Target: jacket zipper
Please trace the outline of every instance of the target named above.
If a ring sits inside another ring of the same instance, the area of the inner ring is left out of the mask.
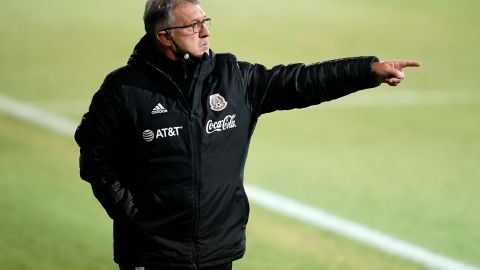
[[[192,239],[193,245],[192,249],[193,255],[193,270],[197,269],[196,267],[198,260],[198,256],[196,248],[197,240],[198,223],[199,207],[199,191],[198,182],[199,184],[198,175],[198,166],[197,162],[198,158],[198,151],[196,146],[197,144],[196,140],[197,136],[194,126],[194,117],[192,112],[190,115],[190,123],[191,141],[190,141],[192,149],[192,157],[193,169],[192,173],[193,177],[193,218]]]
[[[162,71],[153,65],[147,62],[147,63],[164,76],[175,86],[186,105],[189,115],[190,140],[192,152],[192,157],[193,169],[192,173],[193,179],[193,219],[192,238],[193,268],[195,270],[197,269],[198,261],[198,256],[196,247],[197,241],[199,206],[199,190],[198,185],[199,181],[197,172],[198,168],[197,162],[200,158],[196,147],[194,146],[199,145],[194,140],[198,138],[195,131],[194,122],[193,105],[191,106],[179,87],[171,78]]]
[[[201,136],[199,136],[198,132],[195,128],[194,123],[195,119],[192,108],[190,111],[190,115],[191,139],[192,154],[193,170],[193,212],[194,210],[193,217],[192,239],[193,241],[193,269],[196,270],[198,263],[198,255],[196,246],[198,239],[198,228],[199,206],[199,189],[200,175],[199,173],[201,156],[200,155],[201,149],[200,151]],[[198,70],[194,71],[189,91],[192,91],[192,85],[194,89],[197,82],[193,80],[198,80],[198,74],[195,78],[195,73],[196,71],[200,72],[201,68],[197,66]],[[194,102],[196,97],[193,97]],[[197,64],[201,66],[201,63]],[[192,94],[195,95],[195,93]]]

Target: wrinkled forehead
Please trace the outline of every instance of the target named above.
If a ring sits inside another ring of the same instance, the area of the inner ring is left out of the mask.
[[[184,25],[189,24],[196,22],[201,21],[206,18],[206,14],[199,4],[197,4],[191,3],[186,1],[181,3],[176,6],[175,7],[172,12],[175,18],[175,23],[180,25]]]

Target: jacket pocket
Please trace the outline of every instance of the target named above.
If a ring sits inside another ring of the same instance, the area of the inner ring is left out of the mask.
[[[250,210],[250,206],[248,198],[248,196],[246,193],[243,183],[241,183],[236,191],[235,198],[236,201],[237,199],[237,202],[243,202],[244,204],[244,211],[243,215],[244,219],[244,228],[248,222]]]

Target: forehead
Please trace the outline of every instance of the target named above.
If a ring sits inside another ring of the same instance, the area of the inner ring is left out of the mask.
[[[197,4],[190,3],[185,1],[176,6],[172,11],[175,18],[176,23],[183,24],[190,23],[194,21],[200,21],[204,19],[206,15],[206,14],[202,8]]]

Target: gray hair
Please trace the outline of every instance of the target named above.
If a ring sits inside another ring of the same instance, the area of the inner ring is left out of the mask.
[[[156,33],[162,29],[169,27],[171,27],[175,20],[173,13],[173,9],[178,5],[184,2],[189,2],[195,4],[200,4],[200,0],[147,0],[146,2],[144,15],[143,19],[144,19],[145,30],[148,35],[155,38]]]

